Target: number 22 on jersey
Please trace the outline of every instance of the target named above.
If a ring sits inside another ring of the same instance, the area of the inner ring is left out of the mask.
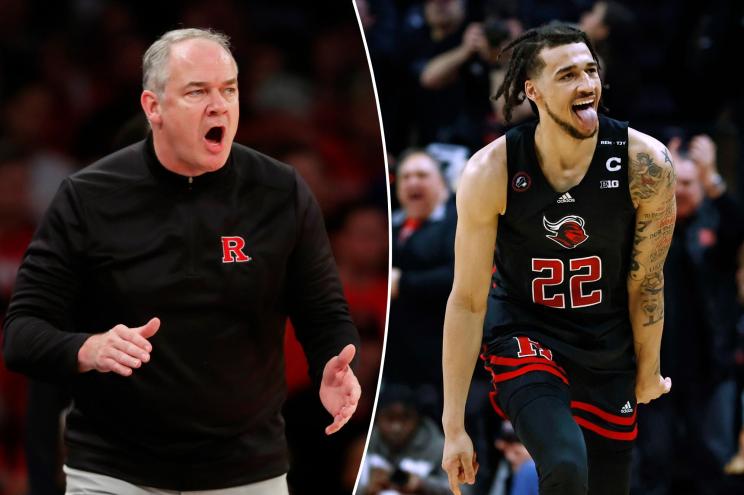
[[[551,295],[546,295],[546,288],[563,284],[566,274],[566,267],[564,261],[560,259],[532,258],[532,271],[540,274],[532,280],[532,299],[534,303],[556,308],[566,308],[566,298],[570,299],[569,308],[578,308],[592,306],[602,302],[602,289],[597,289],[589,291],[582,284],[599,281],[602,276],[602,266],[601,259],[597,256],[570,259],[568,263],[569,282],[568,287],[568,294],[556,292]]]

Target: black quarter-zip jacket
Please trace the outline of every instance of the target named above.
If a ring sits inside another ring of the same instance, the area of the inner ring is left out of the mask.
[[[4,326],[4,351],[8,368],[69,387],[74,400],[65,435],[69,467],[105,474],[141,485],[179,490],[217,489],[266,479],[287,472],[288,458],[281,407],[285,398],[283,341],[286,316],[290,317],[309,360],[311,377],[318,386],[325,363],[349,343],[358,344],[358,336],[348,312],[319,207],[305,183],[292,168],[244,146],[233,144],[228,162],[217,171],[189,179],[166,170],[156,159],[150,137],[111,155],[64,180],[24,257]],[[139,326],[158,316],[162,326],[152,338],[151,360],[127,378],[113,373],[77,373],[77,353],[85,338],[118,325]]]

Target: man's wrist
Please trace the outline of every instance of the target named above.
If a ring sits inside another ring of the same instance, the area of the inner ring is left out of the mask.
[[[658,350],[649,350],[650,352],[637,348],[636,351],[637,358],[636,365],[636,374],[640,377],[648,377],[658,375],[660,372],[660,355]]]
[[[464,423],[463,419],[459,420],[455,420],[444,418],[442,422],[443,427],[443,431],[446,436],[450,436],[459,434],[465,431]]]
[[[80,373],[84,373],[93,369],[95,367],[90,364],[91,360],[89,358],[89,350],[91,338],[95,336],[92,335],[86,339],[78,350],[77,355],[78,370]]]
[[[636,382],[643,382],[647,381],[654,380],[660,375],[660,369],[657,367],[646,367],[644,368],[639,366],[637,369],[636,378]]]

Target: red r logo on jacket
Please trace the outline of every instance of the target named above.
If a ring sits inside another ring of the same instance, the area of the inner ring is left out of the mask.
[[[223,255],[222,260],[223,263],[245,262],[251,261],[253,259],[244,253],[243,249],[245,246],[245,240],[239,236],[222,236],[221,238]]]

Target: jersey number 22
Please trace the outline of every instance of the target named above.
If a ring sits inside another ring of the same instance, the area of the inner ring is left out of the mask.
[[[602,289],[587,291],[582,284],[599,281],[602,275],[602,266],[601,259],[595,255],[590,257],[569,259],[568,268],[570,274],[568,295],[570,299],[570,308],[578,308],[592,306],[602,302]],[[546,287],[555,286],[562,284],[566,275],[565,263],[559,259],[532,258],[532,271],[542,274],[532,280],[532,297],[534,303],[556,308],[566,308],[566,294],[558,292],[550,296],[546,294]]]

